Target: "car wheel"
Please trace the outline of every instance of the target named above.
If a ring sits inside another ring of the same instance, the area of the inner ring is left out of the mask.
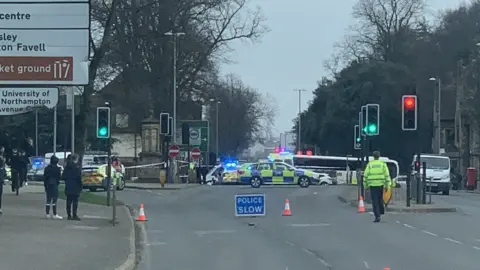
[[[449,195],[449,190],[444,190],[443,192],[442,190],[442,195]]]
[[[310,183],[310,179],[307,177],[303,176],[299,178],[298,183],[301,186],[299,187],[305,188],[309,187]]]
[[[96,192],[97,188],[95,187],[91,187],[88,189],[92,192]]]
[[[250,180],[250,184],[252,188],[259,188],[261,186],[262,182],[261,178],[259,177],[252,177]]]
[[[320,185],[323,186],[327,186],[330,185],[326,182],[321,182]]]

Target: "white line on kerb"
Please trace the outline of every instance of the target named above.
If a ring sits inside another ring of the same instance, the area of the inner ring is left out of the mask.
[[[369,265],[368,264],[365,260],[364,262],[365,268],[370,269]]]
[[[449,238],[444,238],[444,240],[446,240],[450,242],[458,244],[462,244],[462,242]]]
[[[479,250],[480,250],[480,247],[474,246],[473,247],[474,249]]]
[[[403,226],[413,229],[417,229],[415,227],[408,224],[403,224]]]
[[[437,234],[424,230],[422,230],[423,233],[433,236],[439,236]]]

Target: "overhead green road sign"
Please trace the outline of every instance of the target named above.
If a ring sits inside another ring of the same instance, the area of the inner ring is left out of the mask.
[[[190,146],[191,148],[195,147],[199,147],[201,152],[207,152],[209,136],[209,126],[208,121],[196,120],[178,120],[176,127],[178,127],[176,131],[176,141],[179,146],[181,151],[187,151],[188,147],[187,142],[182,142],[182,124],[186,122],[189,124],[189,128]]]

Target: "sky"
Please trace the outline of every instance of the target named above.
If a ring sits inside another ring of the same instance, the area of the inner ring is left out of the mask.
[[[259,5],[266,17],[266,25],[270,31],[256,44],[241,42],[231,44],[235,52],[230,55],[231,63],[223,65],[221,69],[223,74],[233,73],[238,75],[244,83],[263,92],[275,97],[278,110],[273,133],[278,135],[282,132],[291,130],[293,124],[292,120],[299,114],[298,93],[293,89],[306,89],[302,94],[301,110],[307,109],[309,101],[314,97],[312,93],[321,77],[330,75],[323,65],[335,51],[334,45],[342,40],[348,32],[348,27],[356,23],[351,15],[353,6],[357,0],[342,0],[338,1],[328,0],[250,0],[249,6],[253,8]],[[427,0],[428,6],[427,13],[433,20],[438,11],[458,6],[466,0]]]

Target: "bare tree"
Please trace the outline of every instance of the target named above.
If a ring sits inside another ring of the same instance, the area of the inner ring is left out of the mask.
[[[235,154],[251,145],[255,141],[270,136],[276,111],[275,98],[271,96],[260,94],[258,91],[247,86],[237,77],[230,74],[219,81],[211,94],[220,102],[219,107],[219,142],[220,150],[225,153],[227,152]],[[216,106],[211,106],[209,115],[212,122],[216,124]]]
[[[169,31],[186,33],[177,39],[178,101],[186,103],[179,112],[180,116],[186,117],[193,112],[184,108],[194,100],[205,100],[208,86],[208,81],[217,71],[215,65],[217,61],[224,60],[226,55],[231,49],[229,45],[232,41],[239,40],[257,41],[267,29],[263,25],[264,17],[259,9],[252,10],[247,8],[245,0],[214,0],[186,1],[171,0],[157,1],[149,0],[137,2],[133,1],[121,0],[115,19],[115,25],[112,36],[115,40],[108,53],[108,63],[115,70],[121,71],[125,95],[125,107],[131,108],[131,114],[141,119],[149,109],[172,111],[171,104],[173,44],[172,37],[163,35]]]
[[[419,23],[423,23],[425,0],[359,0],[353,10],[353,16],[358,20],[359,24],[352,28],[353,34],[348,38],[345,46],[349,51],[355,55],[365,56],[365,52],[373,56],[386,61],[393,60],[397,60],[397,53],[401,44],[405,39],[406,34]]]
[[[104,8],[105,12],[101,20],[93,21],[90,34],[90,52],[91,50],[89,69],[89,85],[86,86],[82,94],[82,101],[80,107],[80,111],[77,117],[77,121],[76,130],[81,131],[76,133],[78,138],[77,142],[80,144],[75,147],[78,151],[81,156],[82,155],[86,144],[88,128],[87,128],[90,115],[91,97],[95,90],[95,85],[97,77],[107,50],[111,42],[111,35],[114,18],[116,13],[119,0],[112,0],[108,1],[104,0],[92,0],[95,4],[100,5]]]

